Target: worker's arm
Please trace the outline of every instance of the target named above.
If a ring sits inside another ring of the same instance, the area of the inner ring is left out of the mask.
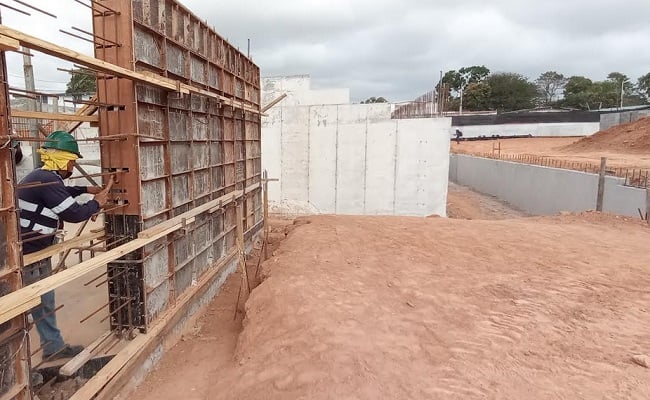
[[[115,179],[112,175],[105,187],[97,186],[89,186],[85,187],[79,186],[66,186],[67,191],[72,197],[76,197],[82,194],[86,193],[95,195],[99,194],[104,191],[109,191],[115,181]]]
[[[69,195],[73,197],[77,197],[83,194],[88,193],[93,194],[95,194],[91,191],[93,187],[75,186],[67,186],[65,187]]]
[[[100,204],[96,201],[92,200],[84,204],[78,204],[70,194],[67,187],[62,184],[51,186],[43,195],[43,201],[46,207],[53,211],[62,220],[66,222],[77,223],[90,219],[100,208]]]

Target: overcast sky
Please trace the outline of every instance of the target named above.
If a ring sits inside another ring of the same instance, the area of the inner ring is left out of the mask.
[[[650,42],[650,0],[345,0],[241,0],[237,1],[207,0],[183,0],[184,4],[235,45],[246,51],[247,39],[251,38],[253,59],[261,67],[263,76],[301,74],[311,74],[314,88],[349,87],[354,102],[373,96],[383,96],[394,102],[409,100],[431,89],[442,71],[470,65],[485,65],[493,71],[516,72],[533,79],[546,70],[555,70],[566,75],[583,75],[596,80],[604,79],[609,72],[620,71],[634,79],[650,71],[650,53],[647,49]],[[72,0],[31,0],[30,3],[58,15],[57,19],[44,16],[25,17],[1,7],[4,24],[88,54],[93,50],[88,43],[58,33],[59,28],[68,29],[72,26],[91,30],[90,11]],[[58,66],[70,69],[71,63],[61,63],[40,54],[33,58],[38,88],[44,90],[64,90],[69,74],[55,70]],[[8,55],[10,85],[22,87],[22,55]],[[10,0],[6,4],[22,7]]]

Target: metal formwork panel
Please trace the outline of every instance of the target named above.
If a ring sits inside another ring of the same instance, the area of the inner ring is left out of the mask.
[[[98,101],[113,104],[125,104],[119,110],[100,114],[101,136],[131,134],[126,141],[102,144],[103,168],[129,168],[117,188],[128,206],[109,217],[109,227],[117,226],[112,220],[125,219],[131,227],[128,233],[132,239],[140,231],[236,190],[241,190],[261,180],[260,114],[235,108],[226,100],[195,94],[183,94],[161,90],[121,79],[106,77],[98,82]],[[171,0],[103,0],[94,5],[94,34],[120,44],[120,46],[96,46],[96,57],[130,69],[164,76],[260,109],[260,72],[257,66],[178,2]],[[137,320],[136,325],[143,329],[163,312],[213,265],[235,249],[235,209],[227,208],[222,212],[198,215],[193,225],[155,245],[148,246],[132,257],[133,263],[123,262],[110,266],[120,274],[109,287],[113,296],[120,287],[122,298],[127,286],[138,295],[128,309],[140,315],[140,319],[126,315],[126,309],[117,314],[121,320]],[[249,236],[262,227],[260,189],[245,195],[243,202],[245,214],[244,226]],[[122,231],[108,230],[115,236],[128,235],[123,226]],[[104,5],[117,12],[110,12],[98,5]],[[117,300],[112,309],[122,307]],[[122,325],[114,317],[113,326]]]

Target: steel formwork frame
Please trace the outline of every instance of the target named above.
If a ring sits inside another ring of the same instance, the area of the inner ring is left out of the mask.
[[[100,136],[129,135],[126,141],[101,143],[102,166],[106,169],[119,168],[127,170],[116,187],[124,207],[106,217],[106,232],[114,237],[135,238],[139,232],[208,202],[261,181],[260,70],[255,64],[223,39],[182,5],[172,0],[105,0],[93,2],[93,26],[95,35],[108,40],[94,48],[96,58],[133,70],[163,76],[214,93],[214,97],[168,91],[103,74],[98,75],[98,100],[103,103],[121,105],[111,110],[100,110]],[[212,213],[206,212],[180,233],[164,238],[109,265],[109,289],[112,328],[120,331],[138,328],[143,331],[212,266],[235,249],[237,220],[234,207],[225,207]],[[244,207],[243,225],[248,238],[260,230],[263,222],[261,188],[244,195],[238,206]]]
[[[14,155],[10,143],[0,143],[0,275],[0,297],[22,288],[22,275],[21,271],[22,255],[18,225],[18,211],[16,205],[16,181]],[[30,354],[26,316],[22,314],[0,325],[0,398],[6,398],[27,399],[31,398],[29,387]],[[5,52],[0,50],[0,132],[11,132],[11,125],[7,76],[7,70]]]

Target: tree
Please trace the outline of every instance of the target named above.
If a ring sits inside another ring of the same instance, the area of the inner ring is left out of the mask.
[[[482,82],[468,84],[464,92],[464,107],[471,111],[476,111],[487,110],[490,108],[491,88],[486,82]]]
[[[360,103],[363,104],[382,103],[388,103],[388,101],[383,97],[371,97]]]
[[[589,109],[589,105],[593,84],[591,80],[582,76],[572,76],[567,81],[564,88],[564,100],[561,102],[563,106],[583,109]]]
[[[499,73],[488,76],[485,81],[490,86],[490,98],[489,105],[491,109],[495,109],[499,111],[510,111],[533,108],[537,93],[537,87],[521,75],[514,73]]]
[[[639,78],[637,84],[637,90],[639,94],[645,102],[646,102],[650,101],[650,73],[647,73]]]
[[[97,93],[97,86],[96,77],[87,73],[74,71],[76,72],[72,72],[70,80],[67,85],[66,94],[72,96],[75,100],[79,100],[84,95],[91,95]]]
[[[621,106],[625,105],[625,98],[632,96],[634,89],[634,84],[631,82],[629,77],[619,72],[612,72],[607,76],[607,80],[615,84],[618,95],[619,102]]]
[[[463,67],[457,71],[453,70],[446,72],[443,78],[443,83],[449,84],[450,89],[454,92],[459,92],[469,84],[483,81],[489,74],[490,70],[484,66],[472,66],[468,67]]]
[[[542,102],[546,106],[551,105],[559,93],[564,87],[568,80],[561,74],[554,71],[547,71],[540,75],[535,82],[537,86]]]
[[[462,112],[463,104],[463,97],[465,89],[468,85],[481,82],[489,75],[490,71],[486,66],[476,66],[464,67],[457,71],[453,70],[446,72],[442,81],[449,88],[448,93],[448,99],[447,103],[451,107],[447,109],[460,109]]]
[[[590,109],[611,108],[620,106],[620,92],[621,84],[613,79],[609,79],[604,81],[598,81],[593,83],[589,96]]]

